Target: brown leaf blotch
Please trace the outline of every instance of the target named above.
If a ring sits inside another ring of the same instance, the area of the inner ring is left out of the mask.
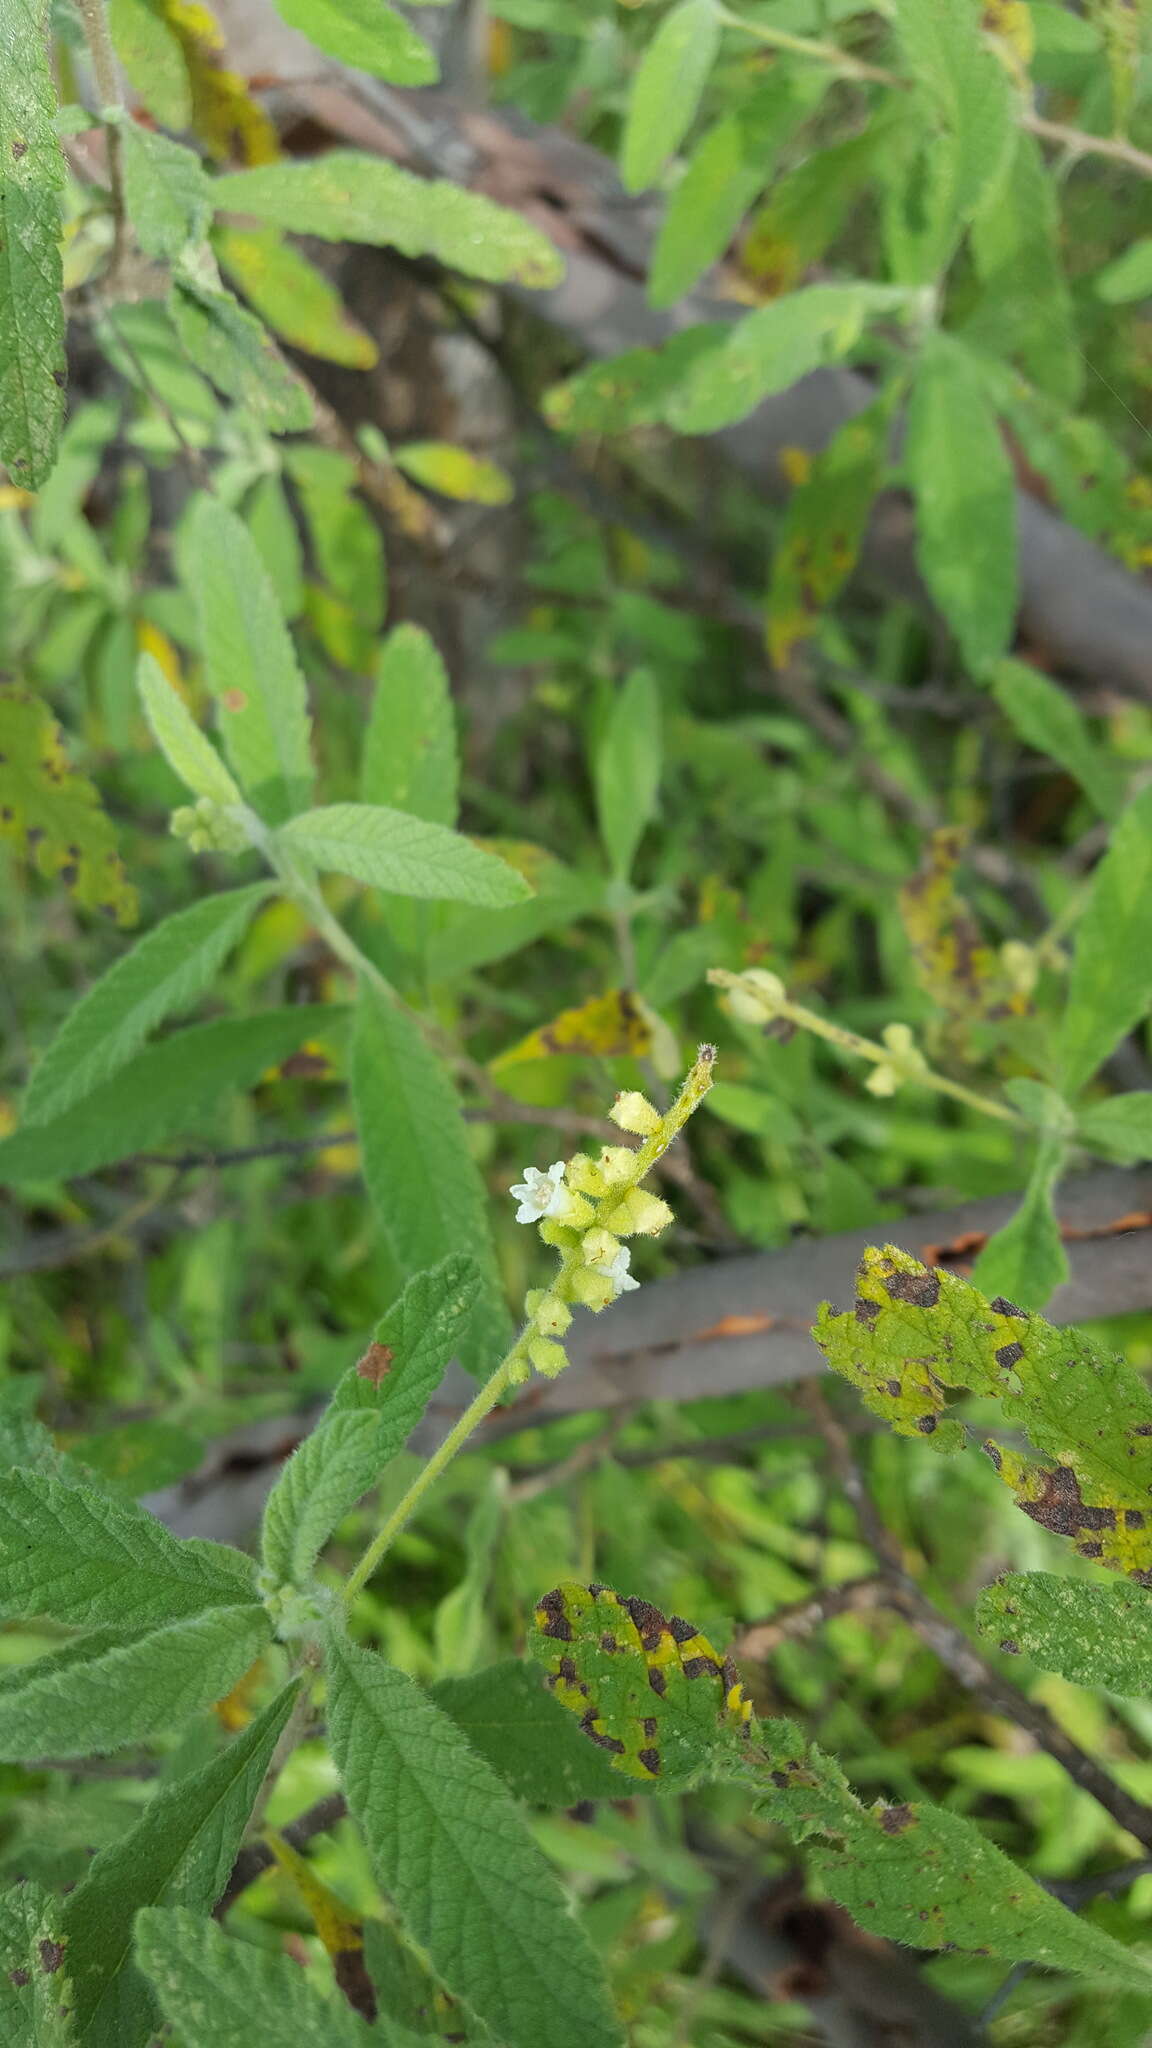
[[[395,1358],[395,1353],[392,1347],[373,1341],[358,1362],[355,1370],[358,1377],[378,1386],[389,1373]]]
[[[932,1308],[938,1303],[940,1292],[940,1280],[938,1274],[929,1269],[913,1272],[902,1271],[889,1274],[884,1281],[885,1288],[892,1299],[925,1308]]]

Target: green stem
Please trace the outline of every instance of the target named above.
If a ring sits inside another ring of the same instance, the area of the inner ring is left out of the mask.
[[[102,0],[78,0],[78,8],[92,65],[94,81],[102,117],[108,109],[122,109],[114,54]],[[109,185],[112,204],[114,235],[110,275],[116,277],[123,257],[126,221],[123,185],[121,139],[116,125],[107,125],[105,132]]]
[[[526,1323],[514,1344],[422,1469],[363,1554],[344,1586],[344,1603],[351,1604],[410,1519],[425,1494],[509,1388],[524,1381],[530,1367],[529,1344],[541,1334],[535,1316]],[[659,1128],[637,1149],[628,1178],[613,1185],[601,1201],[608,1213],[641,1182],[678,1133],[711,1085],[715,1048],[703,1046],[673,1105],[662,1118]],[[581,1240],[564,1253],[549,1292],[566,1300],[569,1284],[585,1261]]]
[[[905,85],[905,81],[892,72],[860,60],[833,44],[800,36],[778,28],[749,21],[722,6],[717,9],[720,20],[726,25],[742,32],[768,46],[822,63],[849,77],[892,86]]]
[[[785,997],[765,999],[765,1020],[782,1018],[852,1055],[866,1060],[871,1064],[900,1068],[899,1055],[879,1042],[870,1040]],[[902,1078],[948,1096],[985,1115],[1023,1130],[1032,1130],[1029,1120],[1009,1107],[925,1067],[921,1070],[909,1071]],[[716,984],[741,988],[742,976],[715,968],[709,972],[709,980]]]

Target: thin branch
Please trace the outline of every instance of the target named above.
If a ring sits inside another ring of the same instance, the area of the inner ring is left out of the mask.
[[[769,1658],[784,1642],[802,1639],[836,1615],[874,1610],[888,1599],[888,1588],[883,1574],[871,1574],[825,1590],[818,1594],[780,1609],[766,1620],[750,1624],[737,1634],[732,1647],[734,1656],[758,1660]]]
[[[1032,1700],[988,1663],[960,1628],[935,1606],[904,1567],[898,1541],[884,1523],[872,1499],[846,1430],[834,1415],[820,1387],[810,1386],[798,1390],[797,1398],[813,1417],[824,1439],[835,1475],[855,1510],[863,1536],[878,1559],[889,1602],[908,1621],[953,1677],[991,1712],[1016,1723],[1134,1838],[1152,1848],[1152,1809],[1128,1793],[1072,1739],[1044,1707]]]
[[[347,1808],[343,1794],[334,1793],[325,1796],[292,1822],[279,1830],[280,1836],[298,1851],[318,1834],[329,1832],[346,1816]],[[222,1920],[239,1895],[275,1863],[272,1850],[259,1840],[241,1849],[234,1863],[224,1892],[214,1909],[214,1918]]]
[[[100,114],[122,106],[114,54],[102,0],[78,0],[78,8],[91,61]],[[121,137],[115,125],[105,128],[107,165],[113,217],[113,243],[110,274],[113,279],[117,276],[123,259],[127,216],[124,198]]]
[[[1152,1875],[1152,1857],[1136,1860],[1111,1871],[1094,1873],[1079,1879],[1062,1881],[1049,1881],[1046,1888],[1072,1910],[1077,1910],[1097,1896],[1114,1894],[1127,1888],[1141,1877]]]
[[[1045,118],[1031,110],[1022,116],[1021,125],[1031,133],[1064,149],[1074,157],[1099,156],[1121,163],[1143,176],[1152,178],[1152,155],[1140,149],[1124,137],[1093,135]]]

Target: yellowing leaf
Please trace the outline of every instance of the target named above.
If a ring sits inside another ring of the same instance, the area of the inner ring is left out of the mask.
[[[47,707],[22,689],[0,689],[0,835],[17,840],[45,877],[60,876],[83,907],[103,910],[123,925],[132,924],[137,916],[136,892],[127,881],[110,823],[92,783],[69,765],[60,730]]]
[[[378,360],[378,347],[364,328],[349,313],[329,280],[274,228],[248,231],[222,225],[216,229],[213,240],[221,266],[264,321],[286,342],[312,355],[351,368],[372,368]]]
[[[1035,30],[1032,12],[1026,0],[984,0],[982,11],[982,25],[987,33],[1006,45],[1025,71],[1031,63],[1035,46]]]
[[[549,1023],[538,1028],[492,1062],[494,1071],[521,1062],[559,1055],[589,1055],[601,1057],[643,1056],[652,1048],[653,1030],[638,997],[626,990],[614,990],[561,1012]]]
[[[956,888],[956,874],[966,835],[951,826],[933,832],[922,868],[899,892],[900,917],[910,945],[919,982],[934,1001],[952,1038],[963,1038],[968,1026],[979,1021],[998,1021],[1027,1012],[1030,998],[1006,976],[999,954],[984,941],[972,912]]]
[[[312,1864],[274,1830],[268,1830],[264,1838],[277,1864],[306,1909],[322,1945],[331,1958],[336,1982],[350,2005],[371,2020],[377,2015],[376,1995],[364,1959],[364,1927],[362,1918],[322,1881]]]
[[[514,495],[514,484],[505,471],[493,462],[476,456],[464,448],[448,442],[428,441],[410,443],[393,451],[393,458],[397,466],[415,481],[449,498],[489,505],[508,503]]]
[[[184,54],[192,96],[193,126],[213,157],[221,163],[236,160],[250,167],[275,162],[281,154],[274,126],[262,107],[253,99],[244,80],[223,61],[224,37],[213,15],[196,0],[157,0],[158,13],[174,34]]]
[[[172,687],[187,700],[187,695],[182,675],[179,656],[171,640],[161,629],[146,619],[137,619],[135,627],[136,644],[139,651],[151,655]]]
[[[816,458],[801,449],[782,450],[781,462],[796,483],[773,565],[766,620],[768,650],[774,663],[783,666],[796,646],[810,635],[824,607],[839,593],[855,565],[874,498],[880,488],[886,464],[891,404],[883,397],[856,418],[848,421]]]
[[[1056,1328],[1000,1295],[990,1299],[949,1272],[924,1266],[908,1253],[890,1246],[866,1251],[858,1271],[855,1307],[841,1314],[823,1304],[813,1334],[833,1369],[857,1386],[866,1405],[901,1435],[926,1437],[945,1451],[964,1447],[965,1427],[946,1414],[951,1389],[998,1400],[1007,1427],[1025,1431],[1033,1449],[1025,1452],[989,1441],[983,1446],[1022,1510],[1041,1526],[1074,1542],[1079,1554],[1126,1572],[1144,1586],[1152,1583],[1152,1392],[1133,1368],[1080,1333]]]

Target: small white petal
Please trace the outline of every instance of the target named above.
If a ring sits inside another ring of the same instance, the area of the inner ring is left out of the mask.
[[[626,1291],[636,1290],[640,1284],[630,1273],[630,1249],[622,1246],[611,1262],[598,1265],[593,1269],[610,1280],[614,1289],[614,1298]]]

